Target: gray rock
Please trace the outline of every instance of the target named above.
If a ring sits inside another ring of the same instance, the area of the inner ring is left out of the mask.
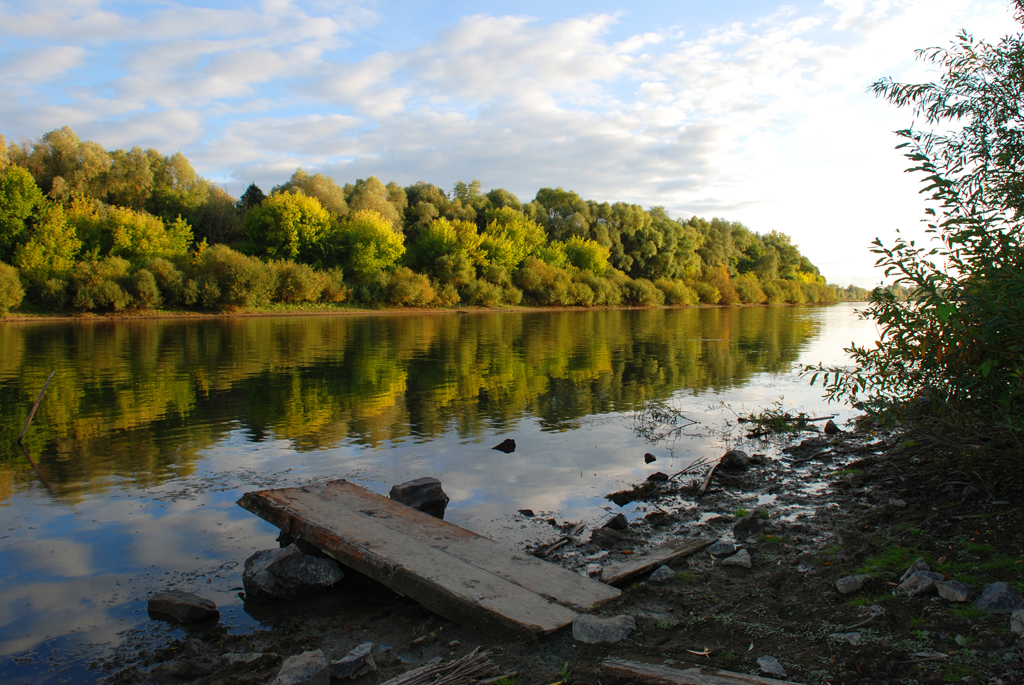
[[[890,498],[888,501],[889,505],[895,508],[906,508],[907,505],[905,501],[901,499]]]
[[[750,458],[748,454],[739,450],[730,450],[724,454],[720,461],[720,467],[726,469],[743,469],[747,468],[750,462]]]
[[[437,478],[429,477],[422,477],[393,486],[389,493],[391,499],[443,520],[446,507],[450,500],[443,490],[440,482]]]
[[[373,642],[366,642],[352,649],[344,658],[330,663],[330,675],[332,679],[341,679],[354,676],[358,671],[364,667],[369,667],[369,670],[376,671],[376,665],[373,659],[372,654]]]
[[[902,583],[915,573],[921,571],[930,571],[930,567],[924,559],[919,557],[919,558],[915,560],[898,581]]]
[[[739,550],[736,554],[726,558],[719,563],[725,566],[737,566],[748,569],[752,569],[752,559],[748,550],[744,548]]]
[[[624,535],[620,532],[610,528],[600,528],[591,532],[590,542],[599,546],[603,549],[608,549],[615,546],[616,544],[624,539]]]
[[[644,458],[646,464],[648,464],[652,463],[657,460],[656,456],[650,453],[645,453]]]
[[[225,653],[221,658],[223,662],[232,667],[247,667],[251,670],[269,665],[280,658],[277,654],[273,653]]]
[[[628,521],[624,514],[618,513],[606,521],[601,527],[619,531],[625,531],[628,527]]]
[[[842,577],[835,581],[835,585],[838,591],[842,594],[850,594],[858,591],[869,581],[873,579],[873,576],[866,574],[860,574],[858,575],[851,575]]]
[[[572,625],[573,639],[588,644],[617,643],[627,638],[636,628],[635,620],[630,615],[620,615],[608,618],[604,618],[587,614],[580,614],[574,620]]]
[[[965,498],[977,493],[981,491],[978,487],[971,485],[967,485],[963,490],[961,494]]]
[[[757,659],[757,664],[762,673],[778,676],[783,678],[787,676],[787,673],[781,664],[775,657],[766,655]]]
[[[938,591],[940,597],[949,601],[956,602],[965,602],[977,591],[974,587],[968,584],[958,581],[952,580],[946,581],[935,581],[935,586]]]
[[[1017,609],[1012,612],[1010,628],[1012,633],[1017,636],[1024,636],[1024,609]]]
[[[754,515],[750,515],[739,518],[733,527],[733,534],[736,539],[744,539],[761,531],[762,529],[762,523],[760,517]]]
[[[861,634],[855,631],[853,632],[831,634],[830,637],[838,641],[844,641],[853,646],[859,646],[861,643]]]
[[[731,555],[736,552],[736,547],[734,543],[722,541],[719,541],[712,544],[707,550],[712,555],[718,557]]]
[[[648,582],[656,582],[658,583],[667,581],[672,579],[675,577],[675,573],[669,566],[662,565],[653,572],[648,578]]]
[[[669,480],[669,476],[662,472],[655,472],[647,477],[647,482],[665,482]]]
[[[917,571],[911,575],[898,586],[894,591],[894,595],[902,595],[913,597],[925,595],[936,591],[936,581],[940,581],[944,580],[944,576],[938,573],[929,571]]]
[[[219,620],[219,612],[215,603],[198,595],[188,592],[175,590],[155,594],[148,600],[147,609],[152,618],[170,619],[182,623]]]
[[[327,659],[322,650],[318,650],[303,652],[302,654],[289,657],[284,661],[280,670],[270,685],[330,685],[330,671]]]
[[[976,607],[990,614],[1012,614],[1014,610],[1024,609],[1024,598],[1006,582],[1001,582],[988,585],[976,601]]]
[[[282,549],[264,550],[256,553],[246,560],[243,573],[243,585],[248,598],[259,600],[266,599],[288,599],[325,590],[340,581],[344,576],[339,563],[331,559],[318,558],[303,554],[294,544]]]
[[[841,432],[841,429],[835,424],[833,420],[829,419],[824,427],[824,432],[828,435],[835,435]]]

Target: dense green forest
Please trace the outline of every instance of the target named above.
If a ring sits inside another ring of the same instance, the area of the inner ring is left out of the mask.
[[[49,132],[35,142],[9,145],[0,135],[0,313],[20,306],[41,311],[118,311],[128,309],[210,309],[267,307],[275,303],[329,307],[346,301],[368,306],[642,305],[821,303],[868,298],[864,288],[831,286],[784,233],[761,234],[724,219],[671,219],[663,208],[585,200],[570,190],[543,188],[527,203],[502,188],[484,193],[479,182],[457,182],[450,193],[423,181],[404,188],[372,177],[339,187],[332,178],[299,170],[267,195],[253,183],[238,200],[199,175],[180,152],[168,157],[153,149],[107,150],[65,128]]]

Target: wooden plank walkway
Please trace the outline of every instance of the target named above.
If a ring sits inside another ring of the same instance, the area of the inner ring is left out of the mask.
[[[532,639],[569,625],[579,612],[591,612],[603,603],[621,596],[617,589],[499,544],[492,540],[383,497],[342,479],[324,484],[246,493],[237,504],[290,534],[313,545],[343,564],[413,599],[434,612],[463,625],[508,632]]]

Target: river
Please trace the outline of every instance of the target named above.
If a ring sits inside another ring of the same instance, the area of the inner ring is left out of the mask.
[[[172,631],[149,621],[145,611],[147,593],[172,586],[197,592],[217,602],[229,631],[248,631],[261,620],[246,613],[240,598],[241,563],[255,550],[273,546],[276,529],[233,504],[247,490],[342,476],[384,495],[396,483],[424,475],[439,477],[451,499],[445,519],[512,545],[554,534],[543,519],[594,520],[605,513],[605,495],[660,470],[671,474],[699,457],[717,457],[744,434],[735,417],[770,407],[850,418],[850,408],[826,404],[794,371],[800,364],[843,363],[845,345],[870,343],[878,336],[872,323],[858,319],[852,304],[833,306],[466,313],[11,323],[0,326],[0,682],[89,682],[103,675],[88,666],[137,630]],[[650,443],[636,422],[650,406],[663,406],[692,422],[675,438]],[[15,441],[49,372],[57,371],[20,450]],[[509,456],[489,448],[510,436],[519,447]],[[644,452],[653,452],[659,461],[645,465]],[[519,516],[519,509],[533,509],[537,518]]]

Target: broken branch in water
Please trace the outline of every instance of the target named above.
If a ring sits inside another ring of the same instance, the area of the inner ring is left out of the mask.
[[[668,438],[677,439],[684,429],[699,423],[687,417],[678,409],[660,401],[649,401],[633,414],[633,430],[635,434],[649,444],[655,444]]]
[[[43,386],[37,398],[30,411],[29,415],[17,440],[18,444],[22,443],[23,438],[27,431],[37,409],[50,382],[55,374],[55,371],[52,371]]]

